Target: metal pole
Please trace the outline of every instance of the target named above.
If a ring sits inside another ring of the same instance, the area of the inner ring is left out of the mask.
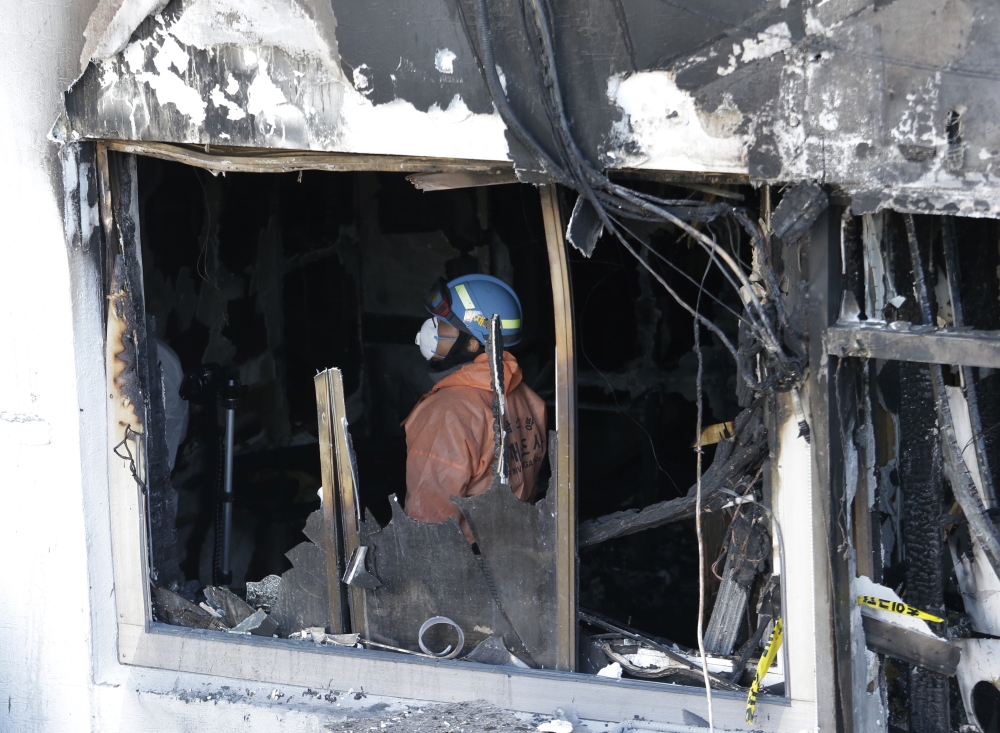
[[[229,585],[232,579],[230,559],[233,495],[232,483],[233,473],[233,451],[234,441],[235,407],[226,410],[225,449],[225,455],[223,501],[224,517],[221,568],[223,585]]]

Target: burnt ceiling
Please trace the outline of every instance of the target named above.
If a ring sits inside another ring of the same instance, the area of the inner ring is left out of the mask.
[[[640,168],[738,173],[769,182],[811,179],[844,187],[858,213],[883,207],[989,217],[998,215],[1000,79],[1000,6],[985,0],[553,0],[550,5],[556,65],[570,130],[584,157],[604,168]],[[120,50],[93,58],[65,98],[70,126],[79,136],[216,145],[513,160],[523,180],[543,180],[538,162],[505,128],[495,111],[479,64],[483,54],[475,0],[421,0],[403,5],[385,0],[363,3],[332,0],[332,14],[313,0],[285,0],[257,9],[223,0],[175,0],[141,23]],[[544,149],[554,147],[553,126],[541,102],[542,76],[531,53],[530,6],[517,0],[489,0],[488,15],[496,68],[513,112]]]

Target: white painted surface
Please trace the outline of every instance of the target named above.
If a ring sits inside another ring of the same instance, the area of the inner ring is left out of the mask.
[[[997,686],[1000,679],[1000,639],[956,639],[955,643],[961,647],[962,653],[956,676],[966,711],[973,711],[972,698],[972,691],[977,683],[984,681]]]
[[[784,640],[788,661],[786,676],[793,699],[812,701],[817,700],[816,639],[817,593],[800,592],[795,579],[812,578],[816,558],[814,546],[813,524],[801,518],[812,517],[812,455],[810,445],[798,435],[799,429],[788,393],[778,396],[782,403],[782,421],[779,428],[780,449],[775,461],[772,483],[772,509],[782,531],[787,567],[782,569],[785,579],[785,607]],[[775,556],[773,564],[779,566]]]
[[[70,276],[61,213],[61,176],[54,147],[45,137],[60,109],[60,92],[77,71],[85,24],[93,5],[79,4],[75,10],[56,3],[8,2],[0,5],[4,50],[0,57],[0,153],[4,175],[0,176],[0,212],[5,223],[0,271],[0,482],[3,500],[0,522],[0,585],[3,591],[3,620],[0,626],[0,731],[82,731],[91,729],[91,630],[88,599],[88,554],[80,464],[81,416],[76,385]]]
[[[632,74],[626,78],[612,77],[608,82],[607,97],[623,111],[623,117],[614,130],[616,146],[620,152],[626,144],[642,152],[627,155],[622,152],[608,154],[618,156],[611,160],[612,167],[632,167],[652,169],[747,173],[747,138],[735,132],[744,117],[731,101],[706,116],[698,112],[693,95],[678,88],[671,71],[645,71]]]

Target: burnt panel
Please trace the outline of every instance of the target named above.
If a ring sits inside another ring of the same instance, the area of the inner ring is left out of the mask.
[[[495,482],[483,495],[454,500],[468,521],[495,585],[501,606],[537,665],[542,668],[555,669],[557,660],[556,637],[556,529],[553,504],[555,497],[550,496],[534,505],[519,500],[507,485]]]
[[[378,105],[402,98],[424,112],[433,105],[445,109],[458,94],[471,111],[479,113],[492,111],[492,105],[455,3],[448,0],[429,0],[416,4],[400,4],[394,0],[377,0],[360,4],[349,0],[334,0],[333,7],[337,20],[337,34],[342,68],[347,78],[353,80],[356,89]]]
[[[466,646],[469,650],[493,635],[503,636],[507,647],[517,651],[516,638],[494,601],[482,571],[458,524],[452,519],[442,523],[430,524],[411,519],[404,513],[395,496],[391,496],[392,520],[383,529],[369,516],[364,523],[363,542],[368,548],[368,570],[377,577],[382,586],[365,591],[369,638],[376,642],[419,653],[418,636],[421,625],[432,616],[445,616],[458,624],[465,634]]]

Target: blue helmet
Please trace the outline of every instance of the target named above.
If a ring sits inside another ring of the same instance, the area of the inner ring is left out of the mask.
[[[489,322],[493,315],[500,315],[504,346],[511,346],[521,342],[522,310],[518,297],[511,287],[496,277],[479,274],[469,274],[446,283],[441,277],[426,295],[425,307],[432,315],[447,322],[485,344],[489,330]]]

